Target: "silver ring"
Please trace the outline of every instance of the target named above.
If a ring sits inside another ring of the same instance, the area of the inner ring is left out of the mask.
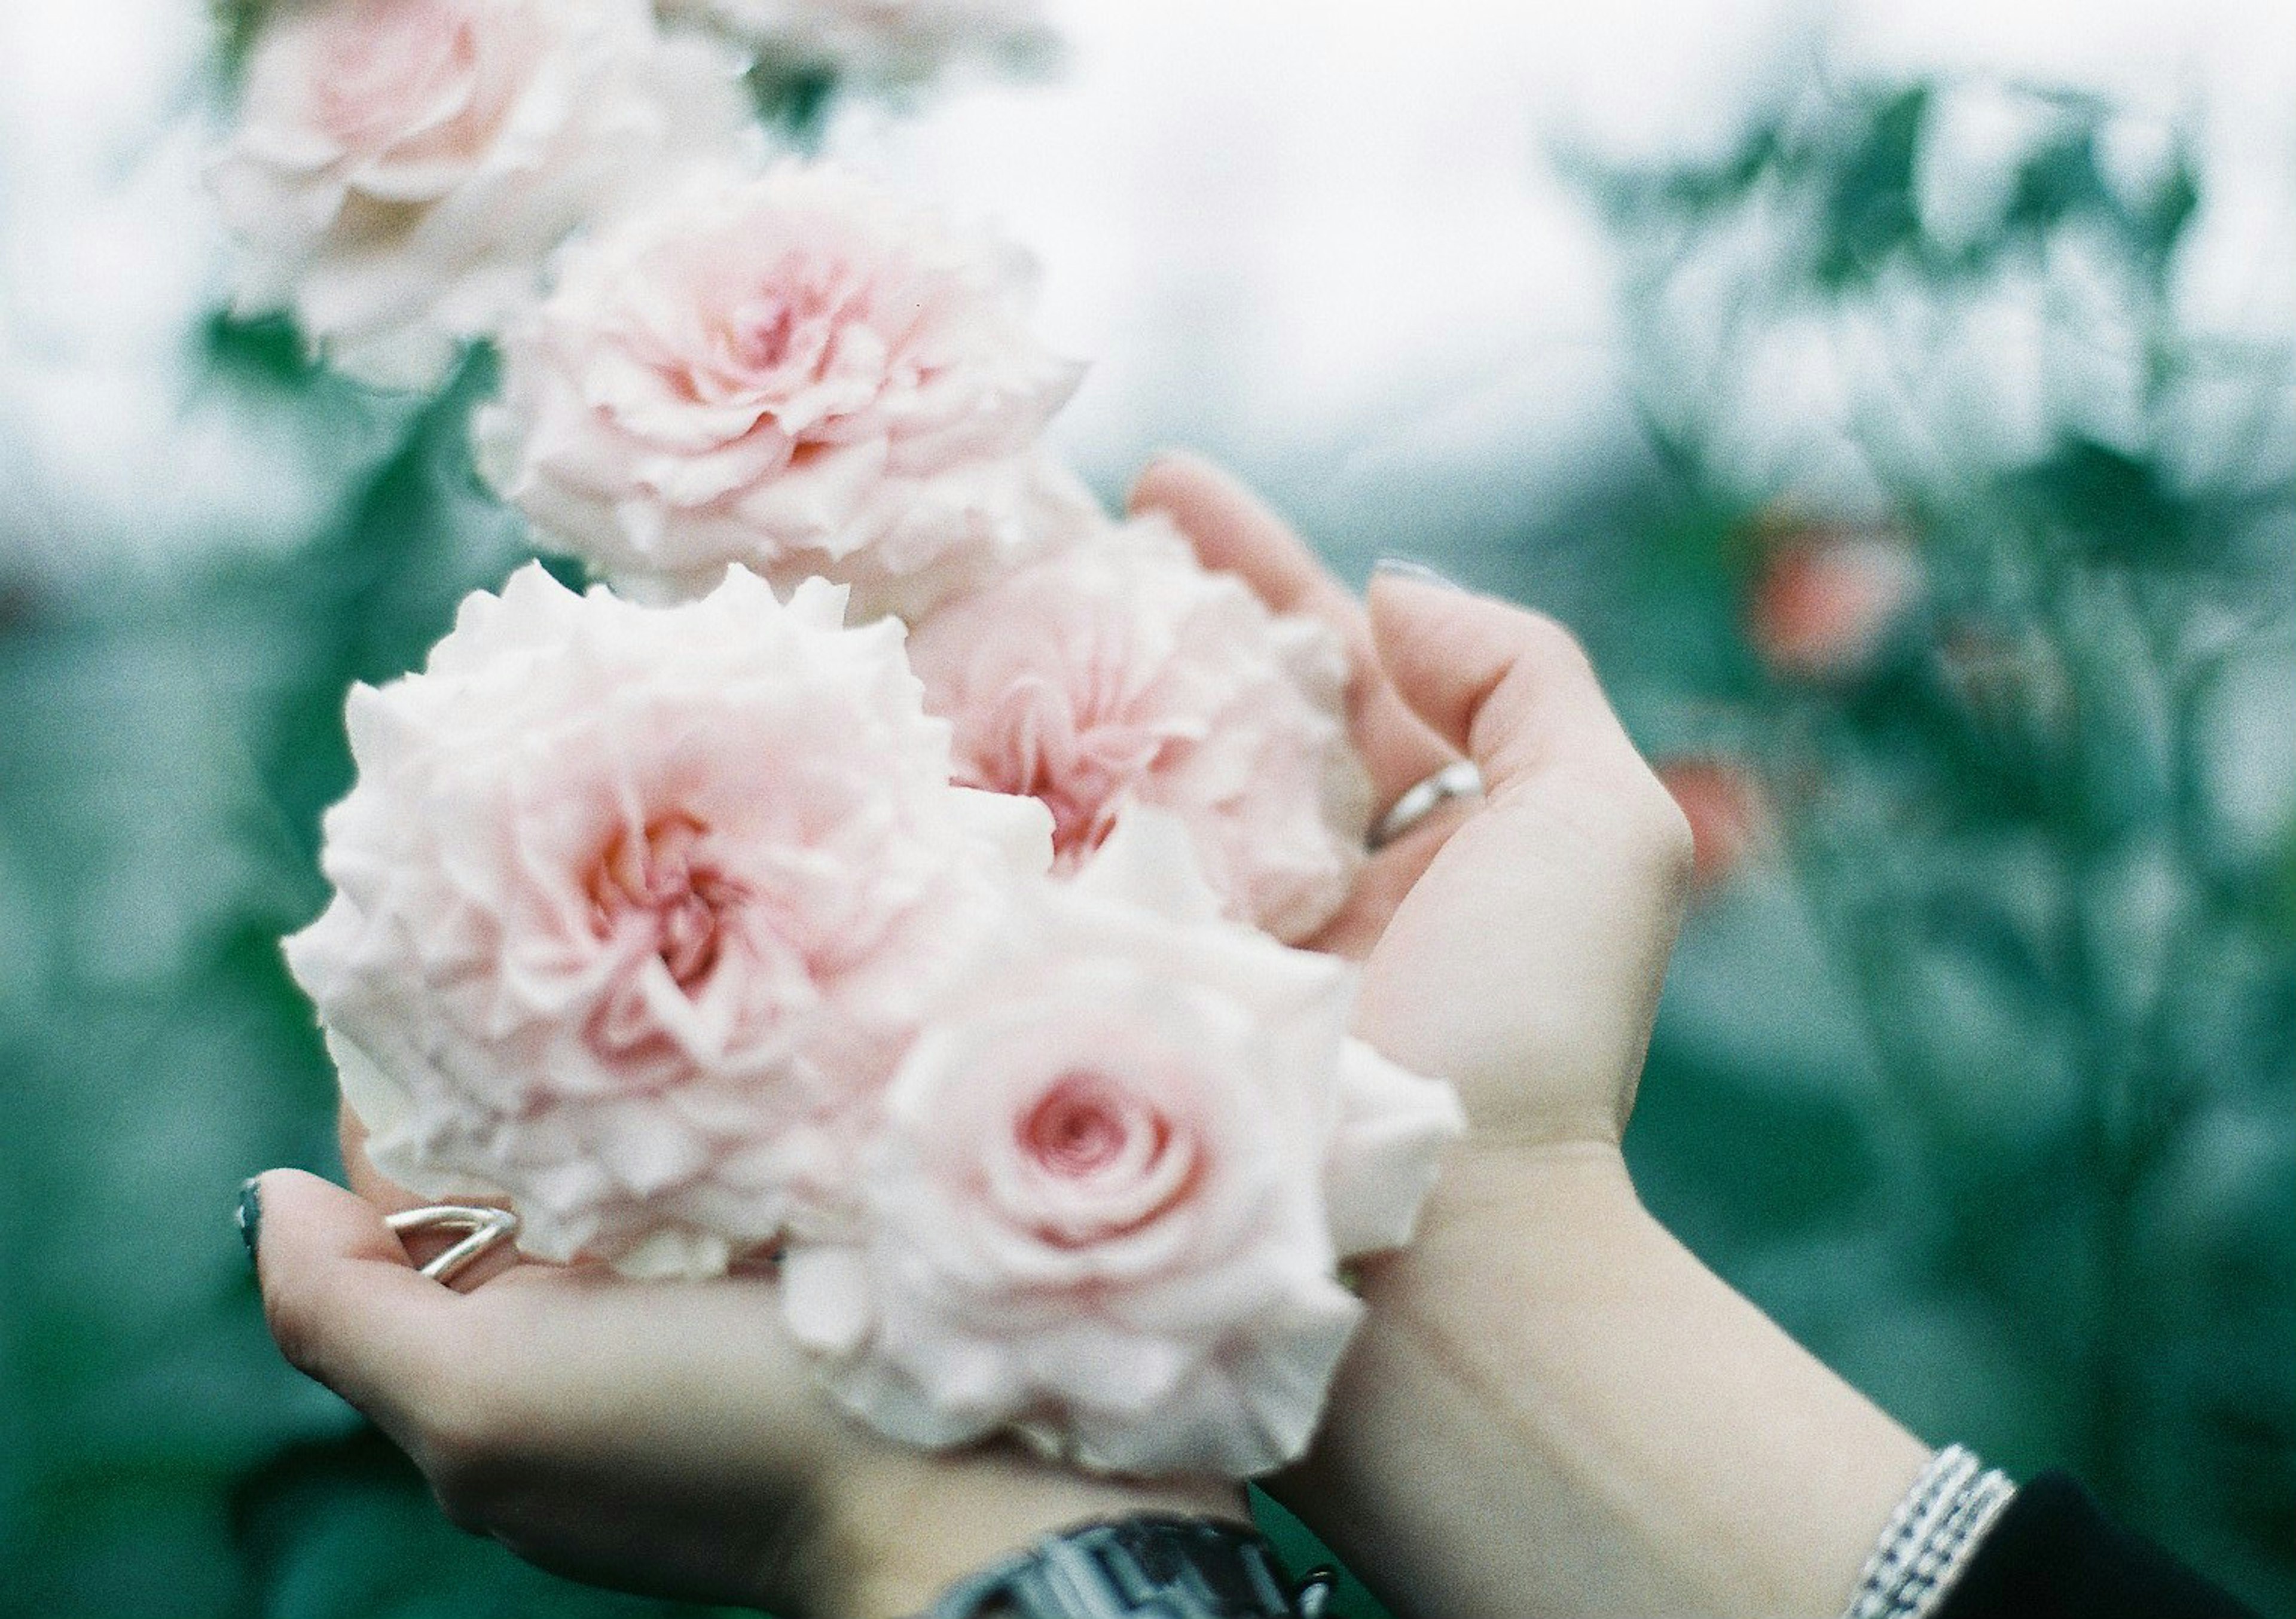
[[[1453,762],[1410,788],[1401,796],[1371,830],[1366,840],[1369,849],[1377,851],[1408,835],[1442,806],[1455,798],[1480,797],[1486,789],[1480,768],[1470,759]]]
[[[514,1237],[521,1227],[518,1215],[508,1210],[471,1206],[429,1206],[387,1214],[386,1224],[396,1233],[439,1230],[465,1231],[463,1238],[420,1267],[422,1274],[445,1284],[504,1240]]]

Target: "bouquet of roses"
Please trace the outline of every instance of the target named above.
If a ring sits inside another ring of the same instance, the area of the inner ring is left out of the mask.
[[[1447,1085],[1404,1072],[1349,1035],[1350,969],[1300,947],[1340,910],[1361,863],[1370,788],[1345,733],[1345,650],[1317,622],[1274,614],[1159,519],[1111,520],[1041,440],[1079,376],[1025,325],[1026,262],[836,169],[754,161],[760,142],[693,137],[719,112],[658,87],[676,71],[706,86],[712,45],[663,36],[644,7],[532,0],[347,0],[293,13],[256,53],[246,122],[218,176],[269,281],[324,351],[399,377],[435,373],[442,343],[496,341],[502,386],[473,423],[480,468],[548,548],[582,560],[600,583],[578,594],[537,564],[468,601],[422,671],[348,700],[357,785],[324,822],[332,905],[288,944],[379,1170],[426,1198],[506,1201],[530,1255],[658,1277],[772,1271],[789,1327],[843,1403],[889,1435],[937,1447],[1008,1430],[1090,1466],[1128,1471],[1265,1472],[1302,1451],[1359,1307],[1338,1276],[1345,1258],[1405,1242],[1460,1113]],[[626,158],[702,154],[634,184]]]

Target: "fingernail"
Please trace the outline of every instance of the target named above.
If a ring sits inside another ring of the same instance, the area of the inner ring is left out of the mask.
[[[1440,571],[1421,561],[1402,557],[1388,556],[1377,560],[1374,567],[1374,576],[1393,578],[1456,592],[1463,592],[1464,587]]]
[[[243,1240],[250,1263],[255,1261],[261,1218],[258,1177],[250,1177],[241,1186],[235,1222]]]

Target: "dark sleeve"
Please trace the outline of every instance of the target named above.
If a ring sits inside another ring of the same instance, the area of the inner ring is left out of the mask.
[[[2260,1619],[2253,1611],[2181,1565],[2156,1545],[2111,1523],[2080,1484],[2064,1473],[2045,1473],[2018,1490],[1934,1614],[1934,1619]]]

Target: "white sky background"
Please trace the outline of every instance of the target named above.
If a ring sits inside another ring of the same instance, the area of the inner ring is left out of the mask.
[[[938,98],[920,117],[847,116],[833,149],[971,214],[994,217],[1041,258],[1046,331],[1095,369],[1057,431],[1087,473],[1113,488],[1158,445],[1192,442],[1233,460],[1350,559],[1414,543],[1388,531],[1404,511],[1435,535],[1533,510],[1578,486],[1628,440],[1610,258],[1546,157],[1558,140],[1648,158],[1718,151],[1775,76],[1977,68],[2104,89],[2158,116],[2200,119],[2212,209],[2185,274],[2190,308],[2222,329],[2296,333],[2296,11],[2284,0],[1855,0],[1833,8],[1765,0],[1611,0],[1599,6],[1455,0],[1388,4],[1224,0],[1055,0],[1053,16],[1072,44],[1065,74],[1048,86],[969,88]],[[165,558],[189,545],[284,543],[316,520],[308,444],[228,400],[189,397],[182,335],[213,299],[216,248],[195,181],[205,7],[195,0],[16,0],[0,8],[0,540],[41,570],[100,557]]]

